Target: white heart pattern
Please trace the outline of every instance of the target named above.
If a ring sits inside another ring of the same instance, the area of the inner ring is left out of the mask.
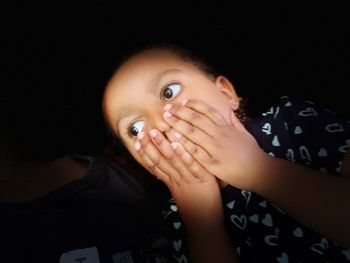
[[[280,143],[277,135],[275,135],[273,139],[272,144],[273,146],[278,147],[280,146]]]
[[[301,134],[303,132],[300,126],[296,126],[294,129],[294,134]]]
[[[274,111],[272,106],[266,113],[262,113],[263,116],[265,116],[269,114],[273,114]]]
[[[346,142],[346,144],[342,146],[341,145],[338,149],[338,151],[343,153],[347,153],[348,149],[349,151],[350,145],[350,139],[347,139]]]
[[[276,258],[277,262],[282,263],[287,263],[289,262],[289,258],[287,254],[284,252],[283,252],[280,254],[282,255]]]
[[[263,132],[268,135],[272,134],[271,133],[271,127],[270,123],[265,123],[262,128],[262,132]]]
[[[179,229],[181,226],[181,222],[174,222],[173,225],[175,229]]]
[[[303,237],[303,232],[301,228],[297,227],[293,232],[293,235],[296,237]]]
[[[312,116],[318,116],[317,112],[316,111],[316,110],[311,107],[307,107],[306,109],[299,112],[298,115],[301,116],[305,117]]]
[[[274,115],[274,119],[276,119],[276,118],[279,113],[280,108],[278,107],[277,106],[276,111]]]
[[[231,218],[232,223],[238,227],[239,229],[244,230],[246,227],[247,223],[247,219],[245,215],[241,215],[239,218],[237,215],[231,215],[230,220]]]
[[[328,250],[328,243],[327,239],[323,238],[322,238],[320,243],[316,243],[311,246],[311,250],[312,250],[317,253],[323,255],[324,255],[324,252],[327,248]]]
[[[300,154],[302,158],[307,160],[308,162],[306,163],[310,163],[311,162],[311,158],[310,154],[308,150],[305,146],[300,146],[299,149]]]
[[[256,214],[251,216],[250,215],[249,220],[255,223],[258,223],[259,221],[259,216]]]
[[[238,247],[236,249],[238,255],[240,255],[241,251],[241,249],[242,248]]]
[[[272,218],[270,214],[268,212],[263,219],[262,222],[263,224],[270,227],[273,226]]]
[[[289,101],[283,106],[288,107],[292,106],[292,105],[291,101]]]
[[[338,167],[336,169],[337,172],[340,173],[342,164],[342,161],[339,161],[338,163]]]
[[[175,262],[182,263],[186,263],[188,262],[187,257],[183,254],[179,256],[173,255],[176,259],[177,261]],[[159,263],[164,263],[168,262],[168,260],[163,258],[162,261],[157,261],[158,259],[157,257],[156,262]]]
[[[332,133],[340,132],[344,131],[344,129],[342,125],[338,123],[334,123],[327,125],[325,128],[327,132]]]
[[[264,207],[266,208],[267,206],[267,201],[266,200],[262,201],[260,204],[259,202],[259,206]]]
[[[226,205],[228,208],[233,209],[235,202],[235,200],[228,202]]]
[[[275,228],[275,233],[273,235],[269,235],[265,236],[264,240],[265,242],[266,243],[271,246],[278,246],[278,239],[279,229],[277,228]]]
[[[251,192],[243,190],[242,189],[241,193],[244,197],[246,201],[246,205],[247,207],[251,198]]]
[[[324,148],[320,148],[318,154],[318,156],[322,157],[326,157],[328,154],[327,150]]]
[[[178,209],[176,205],[172,205],[171,204],[170,209],[175,212],[179,210]]]
[[[176,251],[179,251],[181,248],[182,244],[182,240],[177,240],[179,241],[173,241],[173,245]]]
[[[294,151],[292,149],[288,149],[287,151],[286,158],[291,161],[295,161],[294,156]]]

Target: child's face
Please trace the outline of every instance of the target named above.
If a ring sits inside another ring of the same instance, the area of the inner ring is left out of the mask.
[[[187,99],[195,99],[200,100],[217,109],[229,123],[232,102],[237,102],[238,98],[231,84],[226,78],[221,76],[215,79],[209,76],[194,65],[185,61],[170,51],[164,50],[150,50],[139,54],[133,57],[121,66],[109,82],[105,91],[103,101],[103,105],[105,117],[109,125],[117,136],[121,139],[126,147],[136,160],[143,164],[134,147],[137,132],[142,131],[146,133],[154,128],[164,133],[170,138],[174,132],[163,119],[164,105],[169,104],[180,103]]]

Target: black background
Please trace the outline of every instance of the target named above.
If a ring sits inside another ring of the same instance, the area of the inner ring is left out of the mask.
[[[73,149],[79,152],[99,150],[106,142],[105,130],[100,108],[100,98],[105,84],[117,59],[133,46],[160,41],[173,42],[192,49],[214,63],[234,84],[239,94],[248,98],[248,109],[253,116],[265,110],[282,95],[312,100],[346,116],[350,116],[347,93],[350,82],[349,47],[349,17],[344,6],[319,5],[310,7],[300,6],[253,5],[241,6],[220,2],[190,4],[177,2],[168,2],[161,5],[155,3],[119,2],[96,1],[79,5],[51,5],[18,4],[1,9],[1,69],[2,73],[1,94],[1,113],[2,129],[8,128],[17,138],[45,145],[49,148]]]

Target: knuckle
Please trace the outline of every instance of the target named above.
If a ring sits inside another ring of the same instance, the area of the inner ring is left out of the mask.
[[[157,173],[156,172],[156,166],[153,164],[148,164],[147,167],[149,171],[153,174]]]
[[[195,155],[196,154],[197,154],[199,150],[197,146],[193,145],[190,150],[191,154]]]
[[[154,142],[158,145],[162,145],[163,144],[163,140],[160,138],[158,138],[158,136],[154,138],[153,137]]]
[[[154,160],[153,161],[154,166],[157,167],[161,164],[161,158],[159,157]]]
[[[172,164],[175,169],[179,169],[181,166],[181,165],[180,161],[176,158],[172,161]]]
[[[139,156],[143,159],[144,159],[145,153],[143,150],[139,150],[138,153]]]
[[[210,158],[209,162],[213,165],[218,165],[219,164],[219,160],[214,158]]]
[[[193,99],[188,99],[188,100],[186,104],[192,106],[196,106],[197,102],[197,100],[192,98]]]
[[[187,124],[185,130],[186,128],[186,132],[189,133],[193,133],[195,130],[194,126],[193,126],[189,124]]]
[[[172,153],[168,153],[168,155],[166,157],[168,160],[173,162],[174,160],[175,162],[175,158],[176,156],[174,152],[170,152]]]
[[[216,113],[216,109],[214,107],[207,105],[207,111],[210,113]]]
[[[196,112],[192,112],[190,118],[194,120],[201,118],[200,117],[200,115]]]
[[[200,168],[199,165],[193,162],[190,167],[191,167],[191,171],[196,174],[200,172]]]

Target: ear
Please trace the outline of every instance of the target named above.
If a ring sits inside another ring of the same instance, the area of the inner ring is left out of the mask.
[[[232,83],[225,77],[223,76],[218,76],[215,80],[215,84],[221,93],[227,98],[228,102],[232,105],[232,109],[235,110],[239,108],[239,105],[240,99],[237,94]]]

